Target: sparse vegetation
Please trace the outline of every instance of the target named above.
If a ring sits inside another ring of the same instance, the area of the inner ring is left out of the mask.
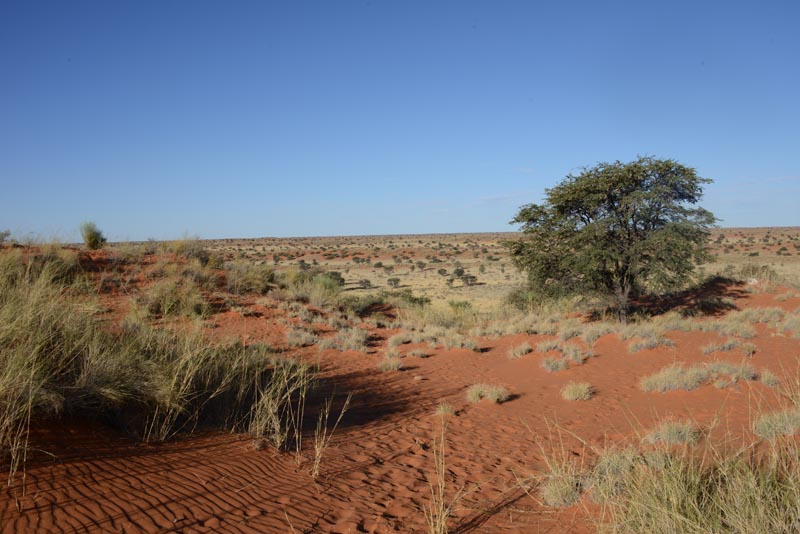
[[[542,365],[546,371],[551,372],[555,372],[567,369],[568,365],[566,358],[551,358],[549,357],[542,360]]]
[[[754,425],[754,432],[758,435],[766,439],[774,439],[780,436],[797,434],[800,430],[800,410],[794,408],[785,410],[761,415],[756,421]]]
[[[480,402],[482,399],[486,399],[494,403],[501,403],[507,400],[510,396],[508,390],[502,386],[483,383],[479,383],[469,387],[467,391],[467,398],[469,402],[474,403]]]
[[[692,391],[712,379],[719,379],[721,375],[728,375],[734,383],[739,380],[754,380],[758,374],[749,366],[730,364],[726,362],[714,362],[710,364],[687,367],[680,364],[671,365],[652,375],[644,378],[640,381],[641,390],[664,392],[668,391],[681,390]]]
[[[694,423],[689,421],[666,421],[657,427],[647,435],[646,439],[651,443],[662,443],[668,445],[691,444],[696,443],[700,436],[700,431]]]
[[[531,347],[529,343],[525,342],[525,343],[511,347],[508,352],[508,357],[511,359],[515,359],[519,358],[524,355],[531,353],[533,349]]]
[[[588,383],[582,382],[571,382],[561,389],[561,395],[563,399],[571,401],[582,400],[586,401],[591,399],[594,393],[592,386]]]
[[[396,371],[403,369],[403,363],[401,358],[394,356],[383,356],[379,361],[377,365],[378,369],[383,372]]]

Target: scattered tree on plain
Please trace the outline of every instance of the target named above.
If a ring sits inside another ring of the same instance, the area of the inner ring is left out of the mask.
[[[547,189],[544,203],[523,205],[511,223],[522,225],[523,238],[506,244],[516,265],[526,272],[532,289],[545,295],[585,292],[607,295],[615,297],[620,320],[627,321],[632,299],[646,291],[665,291],[679,287],[689,280],[696,266],[708,259],[709,229],[716,221],[712,213],[696,205],[701,199],[704,185],[712,180],[698,177],[695,170],[670,159],[662,160],[651,157],[641,157],[633,162],[601,163],[576,175],[569,175],[553,189]]]

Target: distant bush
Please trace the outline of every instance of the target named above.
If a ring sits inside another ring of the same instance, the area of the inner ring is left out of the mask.
[[[107,241],[94,222],[87,221],[80,225],[80,230],[83,241],[87,248],[91,250],[95,250],[103,248]]]

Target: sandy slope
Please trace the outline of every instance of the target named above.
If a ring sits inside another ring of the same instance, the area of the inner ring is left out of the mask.
[[[325,351],[320,355],[324,393],[354,394],[354,401],[324,461],[320,478],[310,478],[307,453],[299,463],[294,455],[255,450],[249,438],[225,434],[206,434],[156,446],[137,444],[112,431],[77,421],[34,429],[34,450],[24,477],[4,492],[0,507],[2,532],[319,532],[324,533],[389,532],[426,532],[422,510],[430,498],[428,480],[434,471],[431,444],[440,420],[434,413],[439,402],[448,401],[458,412],[450,419],[447,436],[447,473],[451,496],[461,487],[468,491],[458,505],[452,523],[456,532],[592,532],[601,511],[585,496],[579,505],[557,512],[537,503],[535,488],[526,495],[518,481],[544,472],[542,452],[561,448],[577,460],[591,464],[592,448],[638,438],[657,422],[667,417],[695,419],[716,442],[731,446],[750,438],[752,415],[781,404],[776,392],[757,382],[742,382],[725,390],[706,385],[692,392],[646,393],[638,389],[639,380],[674,362],[742,361],[741,352],[702,354],[702,345],[724,339],[714,333],[667,332],[676,345],[631,354],[614,333],[600,338],[592,348],[596,356],[564,371],[549,374],[540,365],[544,355],[534,352],[514,361],[507,358],[508,348],[524,341],[534,344],[553,337],[520,335],[479,340],[481,351],[431,349],[429,358],[407,357],[405,371],[380,373],[375,366],[383,340],[369,353]],[[780,335],[772,325],[757,325],[757,353],[747,361],[757,369],[768,368],[779,375],[796,372],[800,340]],[[260,315],[244,319],[235,314],[220,315],[216,335],[248,335],[250,340],[277,340],[276,310],[260,309]],[[467,403],[465,389],[476,382],[500,383],[512,391],[512,399],[500,405]],[[800,306],[800,297],[777,302],[773,294],[740,294],[738,307],[779,306],[790,311]],[[564,401],[559,390],[569,381],[587,381],[596,388],[596,397],[586,402]],[[316,359],[316,348],[301,349],[300,354]],[[395,331],[373,330],[384,340]],[[405,354],[419,345],[403,345],[400,349]]]

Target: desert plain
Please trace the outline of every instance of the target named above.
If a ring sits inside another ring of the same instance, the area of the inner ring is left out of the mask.
[[[290,398],[291,423],[279,447],[270,436],[213,425],[177,409],[174,432],[134,432],[137,414],[65,407],[26,419],[24,456],[3,460],[8,479],[0,504],[0,528],[6,533],[179,532],[318,533],[574,533],[625,530],[615,496],[621,491],[600,467],[612,453],[650,458],[673,453],[712,460],[717,455],[768,454],[800,429],[800,421],[793,415],[800,387],[800,228],[728,228],[711,230],[712,263],[704,265],[695,285],[660,299],[637,302],[637,312],[627,325],[616,322],[596,299],[566,299],[555,304],[526,306],[508,297],[526,283],[501,244],[518,233],[239,239],[161,243],[115,243],[98,252],[67,245],[8,245],[0,253],[24,262],[47,253],[73,263],[95,322],[114,332],[137,322],[168,331],[194,330],[208,344],[267,347],[272,362],[288,358],[313,368],[314,384],[302,398]],[[789,423],[775,430],[764,416],[789,413]],[[262,286],[252,284],[248,265],[269,273]],[[168,282],[184,291],[167,306]],[[307,273],[333,273],[321,284]],[[184,310],[182,298],[190,293],[194,300]]]

